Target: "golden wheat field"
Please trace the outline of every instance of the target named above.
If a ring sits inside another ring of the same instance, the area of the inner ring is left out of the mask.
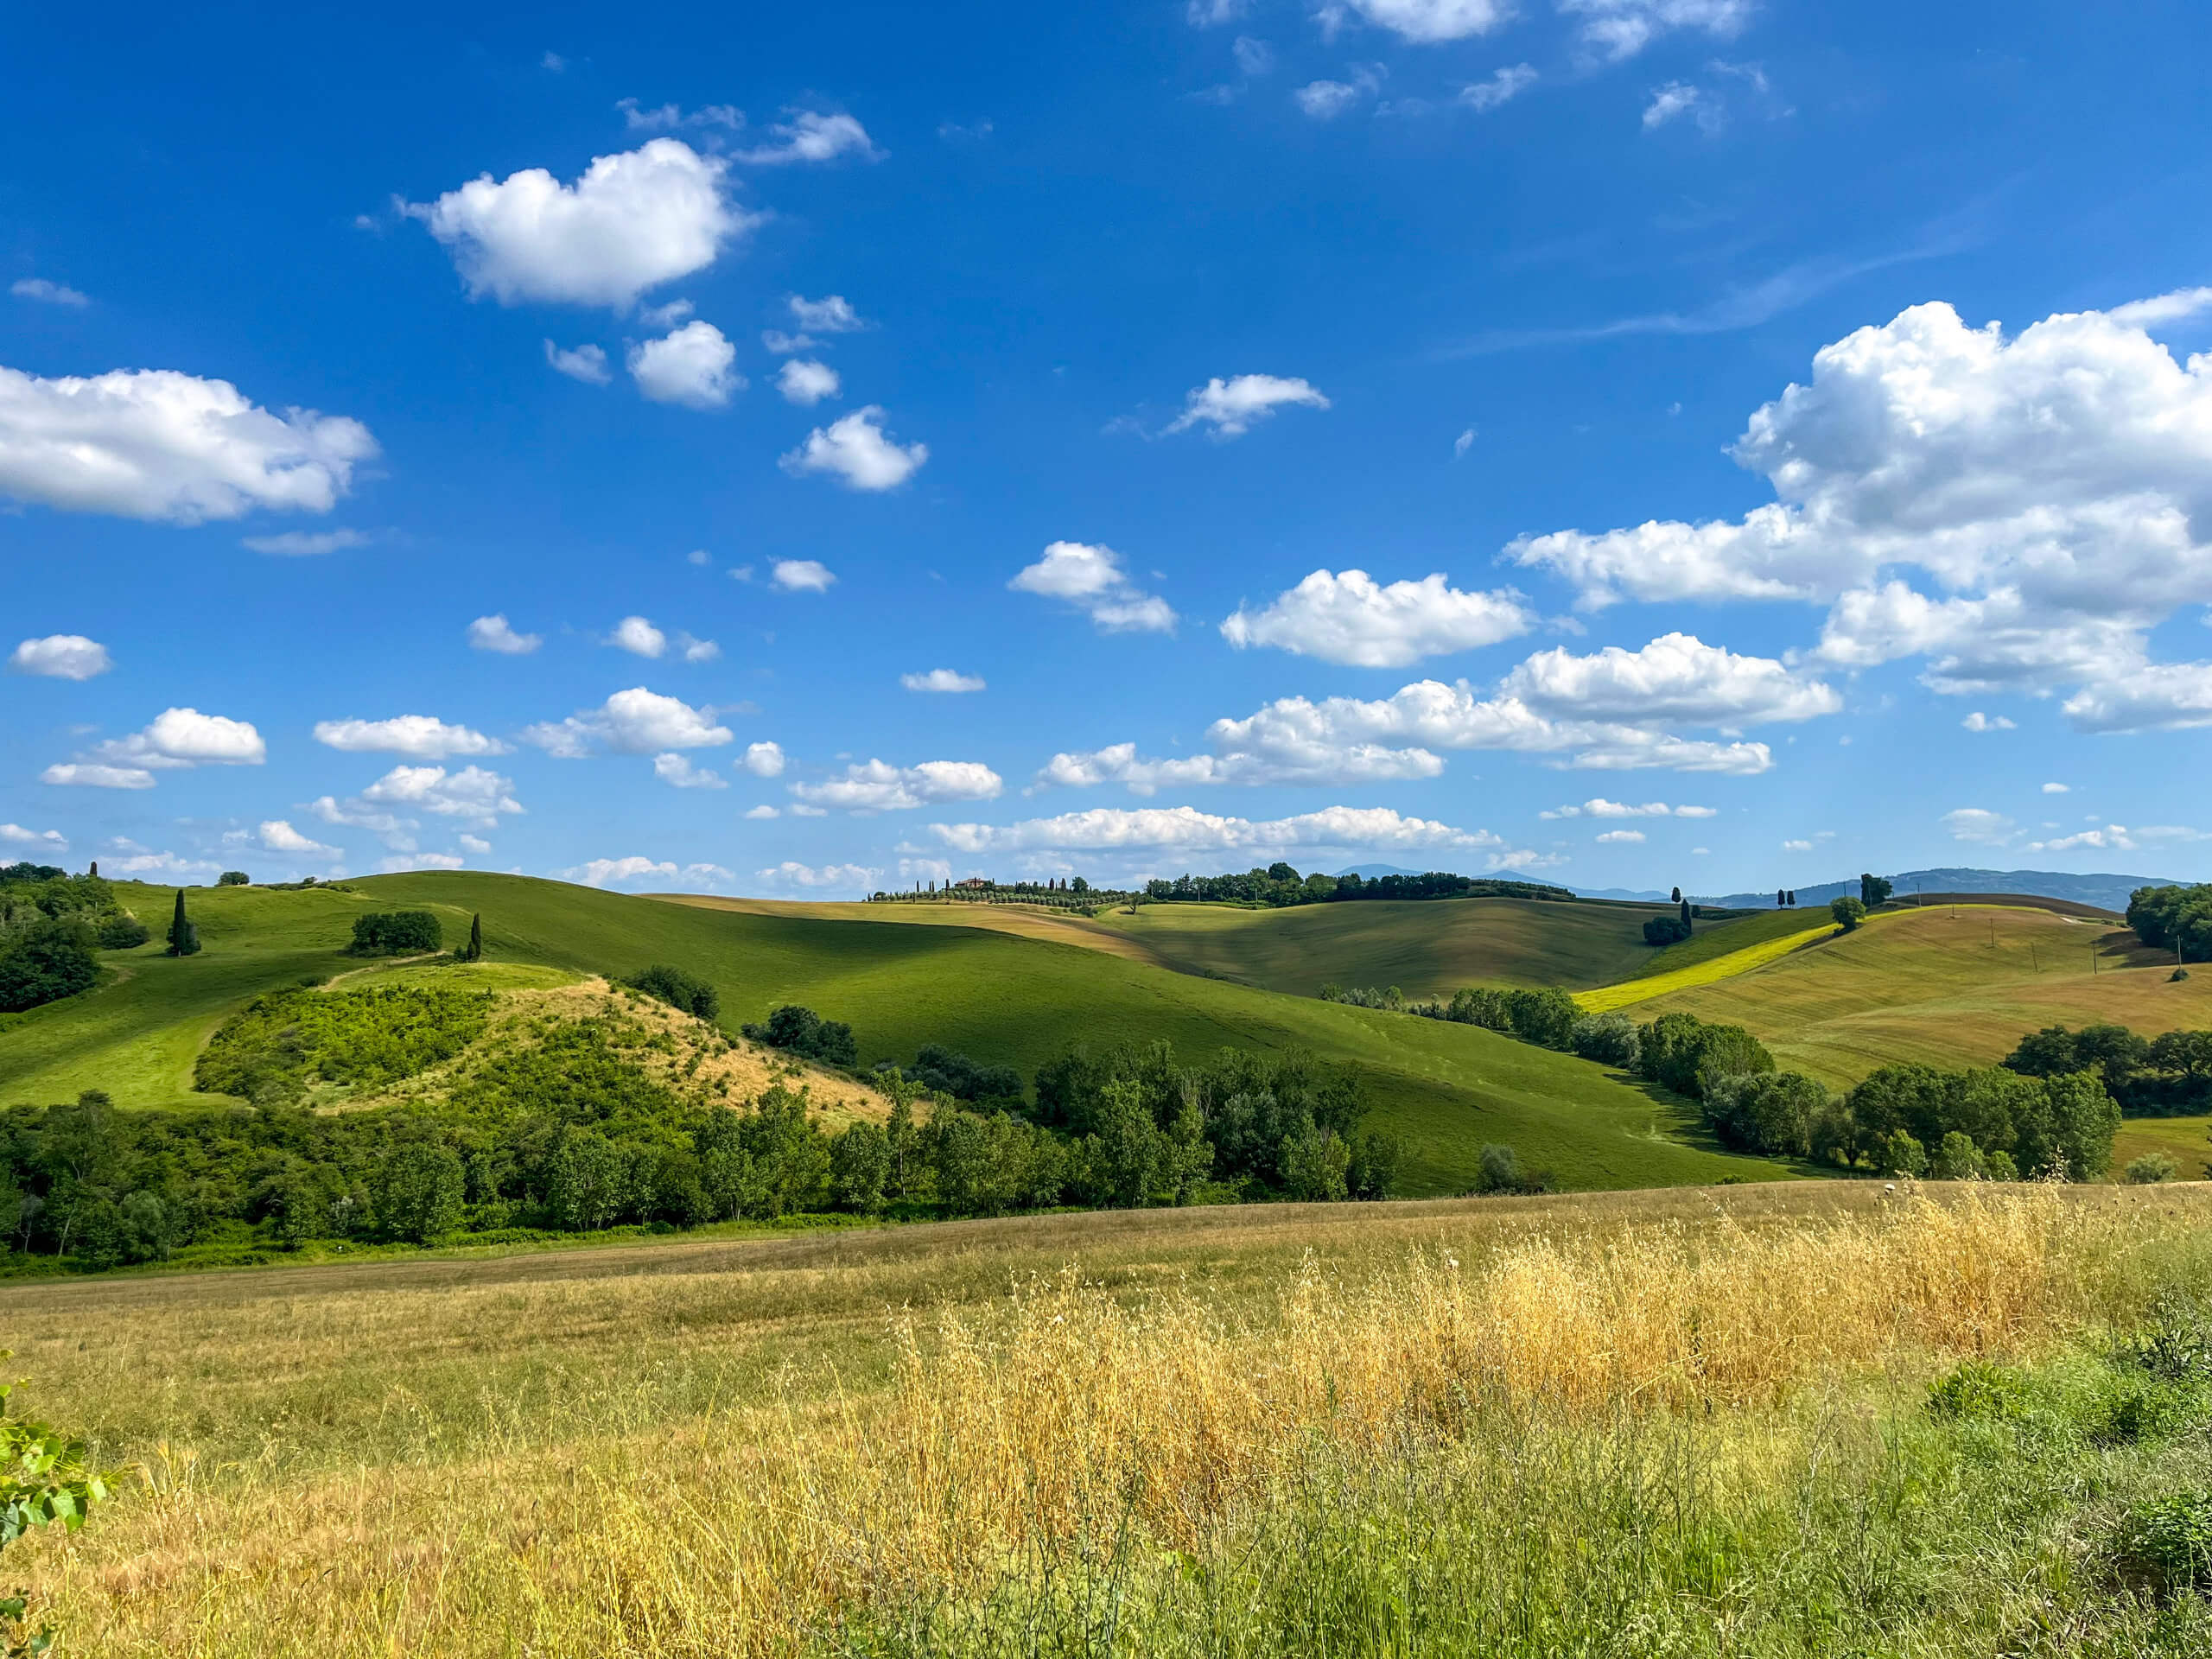
[[[1747,1503],[1825,1435],[1803,1402],[1916,1382],[1962,1355],[2031,1360],[2139,1313],[2161,1274],[2202,1258],[2212,1188],[1886,1188],[1864,1183],[1535,1199],[1097,1214],[756,1241],[0,1287],[0,1319],[32,1412],[96,1430],[101,1459],[134,1471],[124,1496],[76,1538],[27,1538],[7,1558],[77,1652],[104,1655],[740,1655],[934,1648],[939,1642],[860,1643],[853,1620],[988,1604],[1011,1582],[1065,1584],[1125,1554],[1139,1567],[1207,1560],[1327,1479],[1338,1495],[1481,1465],[1484,1511],[1541,1452],[1573,1479],[1597,1434],[1623,1466],[1677,1455],[1641,1437],[1666,1424],[1696,1440],[1707,1498],[1745,1481]]]

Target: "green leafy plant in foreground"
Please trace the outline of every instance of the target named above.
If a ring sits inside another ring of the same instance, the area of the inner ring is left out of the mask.
[[[92,1506],[109,1498],[110,1490],[102,1478],[86,1465],[86,1446],[43,1424],[15,1418],[7,1405],[16,1385],[0,1382],[0,1548],[35,1527],[58,1523],[72,1532],[82,1526]],[[0,1598],[0,1657],[19,1659],[45,1653],[52,1646],[54,1633],[49,1628],[28,1629],[29,1597],[18,1593]],[[0,1350],[0,1361],[10,1357]]]

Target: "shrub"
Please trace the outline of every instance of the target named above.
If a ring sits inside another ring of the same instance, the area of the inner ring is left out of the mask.
[[[149,930],[133,916],[119,912],[100,921],[95,931],[95,942],[100,950],[130,950],[144,945],[150,938]]]
[[[719,995],[715,986],[679,968],[664,964],[653,964],[621,982],[702,1020],[714,1020],[719,1014]]]
[[[1674,915],[1648,920],[1643,924],[1643,931],[1645,943],[1656,947],[1663,947],[1681,943],[1692,937],[1692,927]]]
[[[2138,1503],[2125,1514],[2115,1531],[2112,1548],[2115,1566],[2124,1580],[2165,1598],[2212,1583],[2212,1490],[2198,1489]]]
[[[1332,1131],[1311,1128],[1285,1142],[1282,1152],[1284,1186],[1287,1197],[1294,1200],[1316,1202],[1341,1200],[1348,1195],[1348,1176],[1351,1161],[1351,1149]]]
[[[2026,1416],[2033,1396],[2026,1381],[2018,1372],[1991,1362],[1969,1359],[1930,1386],[1927,1408],[1933,1416],[1958,1421],[2016,1421]]]
[[[357,918],[348,953],[358,956],[427,954],[442,948],[442,929],[435,913],[420,910],[379,912]]]
[[[2140,1155],[2127,1164],[2125,1172],[2126,1180],[2133,1185],[2157,1184],[2172,1179],[2178,1172],[2178,1162],[2169,1154],[2155,1151]]]
[[[831,1065],[850,1067],[857,1064],[857,1046],[849,1023],[824,1020],[812,1009],[798,1005],[782,1005],[772,1010],[766,1024],[746,1024],[742,1028],[744,1036],[791,1053]]]
[[[929,1089],[969,1103],[987,1103],[1019,1109],[1025,1093],[1021,1075],[1012,1067],[987,1065],[938,1045],[930,1043],[918,1051],[914,1065],[904,1069],[905,1076]]]

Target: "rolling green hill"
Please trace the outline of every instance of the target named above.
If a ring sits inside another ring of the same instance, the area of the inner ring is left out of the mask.
[[[1643,922],[1671,906],[1484,898],[1408,902],[1361,902],[1265,909],[1204,904],[1147,905],[1133,916],[1117,910],[1095,918],[1039,907],[915,904],[821,906],[668,895],[673,902],[749,913],[849,918],[902,925],[969,926],[1080,945],[1198,976],[1311,997],[1325,983],[1399,988],[1411,997],[1445,995],[1471,984],[1581,988],[1605,984],[1681,963],[1676,954],[1724,938],[1751,944],[1770,923],[1767,914],[1715,924],[1687,945],[1656,953],[1641,938]]]
[[[1408,1141],[1408,1187],[1421,1193],[1463,1190],[1471,1184],[1481,1144],[1502,1141],[1573,1188],[1625,1187],[1780,1174],[1776,1166],[1707,1151],[1681,1113],[1586,1063],[1471,1028],[1322,1002],[1173,972],[1112,954],[982,929],[763,914],[677,905],[518,877],[461,872],[373,878],[353,882],[353,893],[196,889],[191,899],[207,949],[198,957],[172,962],[152,947],[115,958],[117,979],[80,996],[11,1020],[0,1033],[0,1101],[51,1101],[99,1086],[128,1106],[209,1103],[188,1090],[193,1056],[224,1014],[261,990],[359,966],[339,953],[364,909],[425,906],[442,910],[454,938],[480,912],[490,958],[605,975],[667,961],[708,977],[721,989],[725,1024],[758,1019],[779,1001],[801,1001],[855,1025],[863,1059],[907,1058],[930,1040],[1029,1072],[1071,1045],[1165,1039],[1193,1057],[1227,1046],[1268,1051],[1297,1047],[1363,1069],[1377,1122]],[[125,901],[143,913],[160,913],[173,889],[124,887]]]
[[[1783,1065],[1845,1087],[1886,1063],[1911,1062],[1942,1066],[1990,1064],[2012,1050],[2022,1034],[2047,1025],[2117,1021],[2144,1033],[2212,1026],[2212,974],[2172,983],[2171,958],[2143,948],[2125,928],[2041,909],[1970,903],[1884,912],[1858,932],[1828,939],[1723,982],[1666,993],[1627,1010],[1640,1020],[1679,1009],[1707,1020],[1745,1025],[1769,1046]]]

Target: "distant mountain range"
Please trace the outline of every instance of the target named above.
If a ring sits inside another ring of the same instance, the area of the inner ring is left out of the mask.
[[[1355,874],[1363,880],[1371,880],[1390,875],[1419,875],[1428,872],[1386,864],[1376,863],[1351,866],[1330,874],[1338,878]]]
[[[2086,874],[1949,868],[1909,871],[1890,876],[1899,899],[1916,892],[2018,893],[2063,899],[2123,912],[2134,888],[2172,884],[2171,879],[2116,874]],[[1796,889],[1799,908],[1825,905],[1838,896],[1858,893],[1859,883],[1856,877]],[[1695,902],[1728,908],[1773,908],[1774,892],[1717,895],[1690,893]],[[1587,889],[1573,888],[1581,896],[1618,900],[1666,901],[1669,895],[1666,890]]]

